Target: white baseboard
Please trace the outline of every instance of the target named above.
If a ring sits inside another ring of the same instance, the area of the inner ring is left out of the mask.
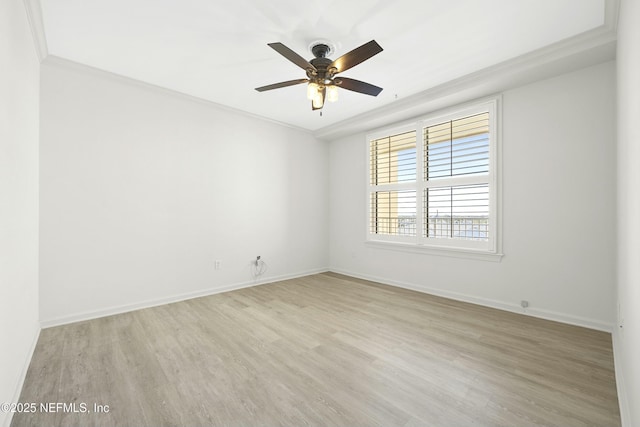
[[[543,309],[528,308],[524,309],[518,304],[496,300],[420,285],[344,270],[330,267],[330,271],[354,277],[389,285],[456,300],[526,315],[530,316],[588,328],[612,333],[613,325],[609,323],[596,320]]]
[[[41,320],[41,325],[42,329],[68,324],[137,310],[207,296],[254,286],[262,285],[305,276],[326,272],[328,268],[320,268],[295,273],[277,276],[273,276],[259,280],[252,280],[211,288],[144,301],[96,310],[83,312],[51,319]]]
[[[629,403],[626,397],[626,389],[624,377],[622,373],[622,362],[621,358],[623,354],[621,344],[622,346],[619,328],[615,328],[612,334],[613,352],[614,357],[615,375],[619,405],[620,409],[621,423],[621,427],[631,427],[631,419]]]
[[[524,309],[517,304],[434,288],[340,269],[332,268],[321,268],[284,275],[269,277],[262,280],[248,281],[212,288],[150,300],[79,313],[41,321],[41,327],[46,328],[123,313],[140,309],[152,307],[249,287],[330,271],[380,283],[461,301],[559,322],[588,328],[608,332],[614,331],[614,325],[605,322],[548,310],[531,308]]]
[[[26,358],[22,368],[20,374],[18,381],[16,385],[14,393],[13,398],[10,402],[18,403],[20,398],[21,393],[32,358],[38,341],[41,329],[38,327],[35,333]],[[13,414],[9,412],[4,420],[4,427],[10,427],[11,422]]]

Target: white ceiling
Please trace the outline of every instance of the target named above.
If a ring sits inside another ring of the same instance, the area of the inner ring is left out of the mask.
[[[397,0],[393,1],[239,0],[40,0],[46,42],[49,54],[217,103],[297,127],[317,131],[464,76],[605,25],[605,0]],[[319,39],[330,40],[336,47],[332,60],[374,38],[385,51],[342,74],[385,88],[378,98],[341,90],[339,102],[326,104],[322,115],[311,111],[304,84],[260,93],[253,88],[273,83],[305,77],[303,71],[266,45],[271,42],[281,42],[308,59],[313,57],[309,50],[310,43]]]

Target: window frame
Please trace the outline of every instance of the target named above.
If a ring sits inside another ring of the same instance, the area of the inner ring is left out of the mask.
[[[496,261],[500,261],[502,255],[502,231],[501,204],[502,200],[501,135],[501,97],[498,95],[440,110],[407,122],[388,126],[367,133],[365,138],[366,180],[366,200],[365,243],[374,247],[412,252]],[[428,180],[424,180],[424,129],[430,126],[484,112],[489,112],[489,173],[483,176],[457,176]],[[491,230],[488,241],[478,241],[462,239],[433,238],[422,236],[425,225],[423,203],[426,188],[431,188],[470,185],[477,184],[481,181],[488,184],[489,200],[489,226]],[[403,182],[375,185],[371,184],[371,160],[370,144],[374,140],[412,131],[416,131],[416,182]],[[372,219],[371,198],[374,191],[404,191],[407,190],[416,191],[416,236],[375,234],[370,232]]]

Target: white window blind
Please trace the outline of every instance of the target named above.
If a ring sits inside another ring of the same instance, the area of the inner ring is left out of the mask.
[[[407,191],[377,191],[371,194],[371,233],[389,235],[416,236],[416,194],[415,190],[409,190]]]
[[[489,189],[487,183],[478,185],[445,187],[436,187],[425,189],[425,221],[428,225],[425,229],[425,237],[432,238],[440,238],[463,239],[486,241],[489,237]]]
[[[483,173],[488,173],[489,169],[489,113],[483,113],[476,115],[429,126],[424,129],[425,148],[424,153],[425,169],[425,180],[431,180],[446,177]]]
[[[415,173],[416,169],[416,132],[412,131],[378,139],[371,142],[370,159],[372,172],[370,175],[372,185],[380,185],[404,182],[415,182],[416,177]]]

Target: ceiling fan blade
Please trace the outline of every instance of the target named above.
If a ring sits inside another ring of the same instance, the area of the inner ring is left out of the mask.
[[[305,70],[310,69],[317,71],[317,69],[310,63],[302,57],[292,50],[283,44],[278,42],[273,43],[269,43],[268,45],[294,64]]]
[[[323,108],[326,98],[326,87],[323,87],[320,93],[321,93],[321,103],[319,107],[315,107],[313,101],[312,102],[312,111],[320,110]]]
[[[384,89],[365,82],[349,78],[341,77],[335,79],[338,86],[344,89],[373,96],[376,96]]]
[[[338,73],[342,72],[351,68],[370,58],[379,53],[384,49],[374,40],[373,40],[343,55],[334,61],[329,67],[335,67]]]
[[[273,84],[256,88],[255,89],[255,90],[260,92],[281,88],[291,86],[308,82],[308,79],[297,79],[295,80],[287,81]]]

